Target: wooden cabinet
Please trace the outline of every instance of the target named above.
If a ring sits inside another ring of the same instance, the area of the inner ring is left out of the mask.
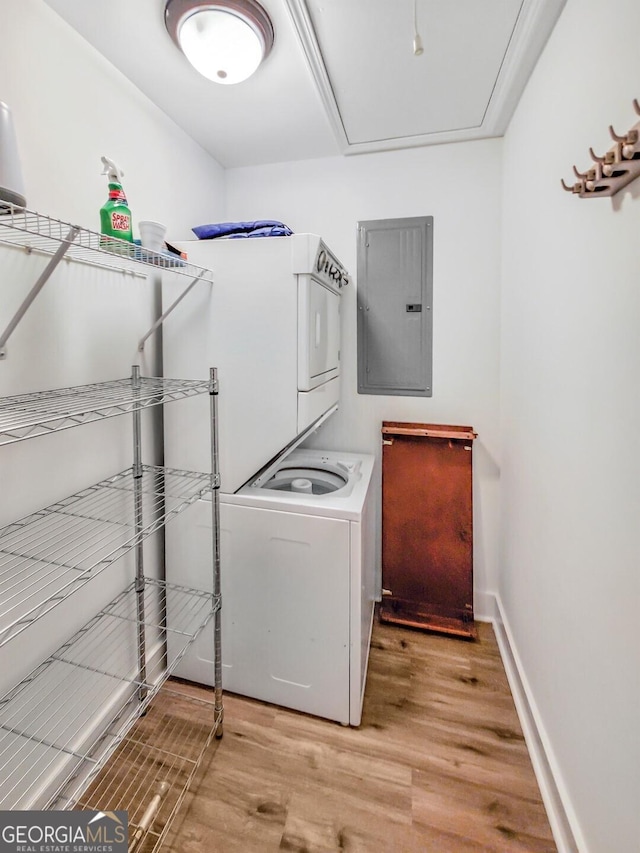
[[[382,490],[382,563],[383,595],[380,617],[385,621],[467,637],[475,637],[473,600],[472,445],[476,435],[471,427],[384,421],[382,428],[383,453]]]

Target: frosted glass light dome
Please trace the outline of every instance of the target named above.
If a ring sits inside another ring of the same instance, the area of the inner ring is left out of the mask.
[[[269,51],[273,42],[273,29],[266,12],[253,0],[222,0],[212,3],[195,0],[168,0],[165,11],[165,21],[169,33],[194,68],[209,80],[226,85],[241,82],[253,74]]]
[[[191,64],[205,77],[215,82],[230,84],[241,82],[253,74],[261,63],[263,55],[263,45],[258,35],[243,19],[225,11],[206,10],[191,16],[185,20],[180,29],[179,36],[183,52]]]

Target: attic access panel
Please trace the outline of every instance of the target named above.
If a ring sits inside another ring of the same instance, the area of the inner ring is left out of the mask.
[[[433,276],[433,216],[359,222],[358,230],[357,291],[358,312],[358,393],[405,396],[432,396],[432,312]]]
[[[417,0],[417,23],[425,49],[421,57],[413,54],[414,21],[412,0],[370,0],[366,3],[346,3],[342,0],[306,0],[306,5],[322,59],[349,146],[481,127],[524,4],[524,0]]]

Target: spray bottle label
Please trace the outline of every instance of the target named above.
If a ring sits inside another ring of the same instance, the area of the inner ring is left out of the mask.
[[[116,211],[111,211],[110,218],[111,228],[113,232],[126,232],[130,231],[131,225],[131,219],[129,215],[125,213]]]

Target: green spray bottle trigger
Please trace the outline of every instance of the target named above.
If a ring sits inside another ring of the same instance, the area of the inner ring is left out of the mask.
[[[100,209],[101,231],[103,235],[131,242],[133,241],[131,215],[121,182],[122,173],[112,160],[102,155],[103,170],[102,174],[108,176],[109,196],[107,201]],[[117,245],[112,248],[117,251]]]

